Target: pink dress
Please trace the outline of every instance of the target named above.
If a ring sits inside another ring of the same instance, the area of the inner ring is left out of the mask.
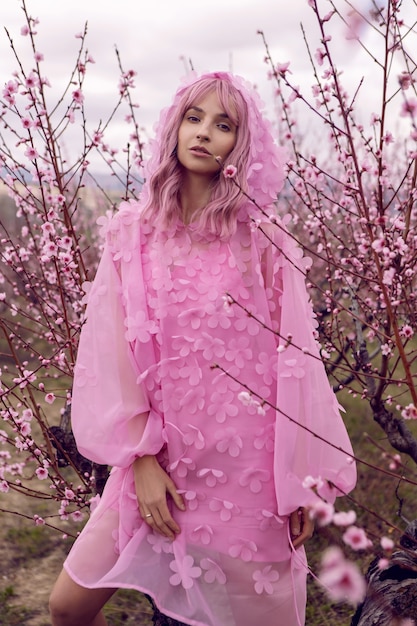
[[[346,493],[356,482],[350,444],[313,337],[313,319],[304,284],[304,263],[299,250],[281,227],[266,223],[252,229],[248,220],[238,222],[236,234],[225,240],[201,235],[191,226],[179,225],[167,232],[157,231],[142,223],[136,203],[125,203],[107,230],[107,244],[89,298],[86,324],[82,333],[76,367],[72,410],[73,428],[80,451],[92,460],[114,466],[102,497],[64,564],[72,579],[86,587],[121,587],[137,589],[151,595],[162,612],[189,625],[202,626],[304,625],[306,564],[303,549],[291,550],[288,535],[288,513],[318,497],[301,485],[307,474],[328,479]],[[134,457],[155,453],[185,499],[186,512],[171,511],[183,532],[172,542],[154,533],[139,515],[131,466]],[[289,416],[342,449],[343,453],[288,419]],[[325,498],[334,500],[335,488],[325,488]],[[269,243],[273,237],[280,249]],[[147,418],[137,416],[150,411]]]

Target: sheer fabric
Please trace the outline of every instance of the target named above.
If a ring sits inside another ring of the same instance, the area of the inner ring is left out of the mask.
[[[80,342],[73,398],[73,429],[81,452],[91,459],[115,465],[100,503],[67,558],[66,569],[80,585],[95,587],[134,587],[151,595],[162,612],[185,623],[202,626],[251,625],[258,619],[273,626],[285,615],[287,625],[303,623],[306,573],[303,549],[292,555],[288,539],[288,513],[318,497],[301,485],[307,475],[326,477],[346,492],[354,483],[356,473],[349,459],[350,444],[315,344],[312,312],[303,283],[303,263],[299,250],[279,226],[263,225],[252,229],[248,222],[239,222],[234,236],[226,241],[200,235],[190,227],[179,226],[165,234],[142,225],[136,205],[127,203],[109,226],[108,241],[89,299],[87,319]],[[160,464],[169,472],[188,505],[186,512],[172,511],[182,531],[173,543],[152,532],[139,516],[131,466],[135,456],[157,453]],[[298,426],[299,421],[339,447],[342,452]],[[272,229],[275,247],[263,233]],[[150,409],[148,420],[136,417]],[[325,495],[334,499],[334,489]],[[279,344],[288,346],[278,353]]]
[[[314,336],[314,319],[304,283],[307,262],[281,222],[267,218],[283,180],[282,156],[274,144],[270,127],[260,114],[258,99],[239,78],[229,77],[244,96],[248,107],[251,136],[251,156],[246,174],[249,192],[262,210],[244,201],[233,233],[223,239],[201,230],[198,223],[185,226],[179,221],[166,230],[154,228],[140,216],[148,194],[145,186],[141,202],[123,203],[116,217],[107,224],[105,250],[89,296],[86,322],[81,335],[74,382],[72,409],[73,430],[81,453],[97,462],[114,466],[100,502],[70,552],[65,567],[74,580],[85,587],[122,587],[138,589],[151,597],[164,615],[193,626],[279,626],[299,626],[304,623],[307,570],[303,548],[293,551],[289,543],[288,515],[319,496],[302,486],[306,475],[323,478],[322,496],[331,501],[341,492],[352,490],[356,477],[350,444],[334,394],[329,385]],[[183,532],[172,542],[154,533],[139,515],[131,465],[135,457],[155,453],[185,499],[186,512],[171,511]],[[149,176],[158,164],[158,131],[148,169]],[[161,125],[170,111],[162,112]]]

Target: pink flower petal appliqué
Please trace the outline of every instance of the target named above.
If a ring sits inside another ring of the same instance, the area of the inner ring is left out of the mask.
[[[194,579],[200,577],[202,573],[202,571],[200,567],[194,565],[194,559],[189,555],[187,555],[182,558],[178,558],[170,563],[170,569],[175,573],[169,578],[169,582],[174,586],[182,585],[185,590],[191,589],[194,584]]]
[[[211,559],[207,558],[203,558],[200,563],[201,567],[205,570],[204,579],[205,582],[210,584],[216,582],[221,585],[225,585],[227,578],[220,566]]]
[[[279,574],[277,571],[273,570],[271,564],[260,570],[256,570],[253,574],[253,579],[255,582],[254,587],[257,594],[265,593],[271,596],[274,592],[274,588],[273,584],[279,580]]]

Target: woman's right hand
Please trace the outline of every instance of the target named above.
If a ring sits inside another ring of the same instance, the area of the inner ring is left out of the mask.
[[[169,510],[167,503],[167,493],[171,496],[176,506],[183,511],[186,509],[181,495],[177,493],[176,486],[172,480],[159,464],[155,456],[148,455],[135,459],[133,465],[134,479],[140,514],[145,521],[157,532],[162,535],[171,539],[174,539],[176,535],[180,533],[180,528],[173,518]]]

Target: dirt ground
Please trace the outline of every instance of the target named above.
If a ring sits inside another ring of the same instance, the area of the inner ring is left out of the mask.
[[[0,511],[0,626],[51,626],[48,610],[48,598],[53,584],[61,569],[65,556],[71,545],[71,540],[64,539],[61,533],[42,526],[35,526],[32,521]],[[135,591],[119,591],[107,606],[105,611],[109,626],[150,626],[151,622],[149,605],[145,598]],[[0,494],[0,509],[17,509],[29,515],[35,514],[37,510],[27,510],[32,507],[37,508],[31,499],[9,491],[9,494]]]

